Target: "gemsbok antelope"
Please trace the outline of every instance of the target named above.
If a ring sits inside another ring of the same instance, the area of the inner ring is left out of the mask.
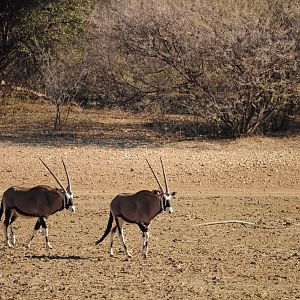
[[[123,228],[123,222],[134,223],[138,225],[142,232],[143,241],[142,248],[142,255],[146,258],[148,253],[149,227],[152,220],[160,213],[165,211],[171,214],[173,211],[171,200],[175,195],[175,192],[169,192],[168,185],[163,162],[161,158],[160,158],[165,184],[165,192],[163,189],[155,173],[148,160],[146,159],[147,163],[157,182],[160,189],[151,191],[147,190],[142,190],[133,194],[120,194],[113,198],[110,205],[110,214],[107,227],[103,235],[96,243],[96,245],[102,242],[111,231],[111,236],[109,248],[110,257],[114,255],[112,250],[114,234],[118,231],[122,247],[128,258],[132,257],[125,244]],[[115,220],[116,225],[112,229],[113,220]]]
[[[71,185],[69,175],[64,161],[62,160],[66,175],[68,184],[67,188],[64,188],[62,184],[45,163],[39,158],[44,165],[57,182],[61,189],[49,187],[50,186],[42,185],[36,186],[32,188],[28,188],[12,186],[4,192],[0,209],[0,221],[3,213],[5,211],[4,227],[5,241],[8,247],[12,247],[16,241],[15,235],[13,231],[12,224],[18,217],[38,218],[33,231],[28,240],[27,247],[30,248],[31,243],[37,231],[42,227],[44,231],[47,249],[52,249],[48,236],[48,231],[46,223],[46,219],[51,215],[61,210],[66,209],[72,212],[75,212],[75,207],[73,203],[73,194],[71,190]],[[8,233],[8,227],[10,227],[10,240]]]

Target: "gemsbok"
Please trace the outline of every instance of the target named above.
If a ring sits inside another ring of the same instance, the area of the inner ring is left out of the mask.
[[[27,247],[30,248],[31,243],[35,235],[42,225],[45,234],[46,248],[48,249],[52,249],[48,236],[48,229],[46,223],[46,219],[53,214],[64,209],[67,209],[72,212],[75,212],[75,207],[73,203],[73,194],[71,190],[71,185],[69,175],[64,161],[62,160],[66,175],[68,184],[67,188],[65,188],[54,174],[44,162],[39,158],[44,165],[57,182],[61,189],[49,187],[50,186],[42,185],[36,186],[32,188],[28,188],[12,186],[4,192],[0,209],[0,221],[3,213],[5,211],[4,227],[5,241],[8,247],[15,245],[16,239],[13,231],[12,224],[18,217],[38,218],[33,231],[28,240]],[[8,233],[8,227],[10,227],[10,240]]]
[[[118,231],[122,247],[128,258],[132,257],[125,244],[123,228],[123,222],[133,223],[137,224],[142,232],[143,241],[142,248],[142,254],[146,259],[148,252],[149,228],[152,220],[160,213],[165,211],[171,214],[173,211],[171,199],[175,196],[176,192],[169,192],[168,185],[163,162],[161,158],[160,158],[165,184],[165,192],[163,189],[155,173],[148,160],[146,159],[147,163],[157,182],[160,190],[142,190],[133,194],[120,194],[113,198],[110,205],[110,214],[106,230],[101,238],[96,243],[96,245],[102,242],[111,231],[111,236],[109,248],[109,252],[110,256],[113,256],[113,250],[112,250],[114,234]],[[113,220],[115,220],[116,225],[112,229]]]

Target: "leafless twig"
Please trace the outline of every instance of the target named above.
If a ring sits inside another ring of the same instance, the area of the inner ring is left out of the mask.
[[[256,224],[252,222],[245,221],[239,220],[227,220],[223,221],[219,221],[203,223],[192,225],[195,226],[205,226],[212,225],[223,224],[236,223],[244,225],[250,225],[255,226]]]

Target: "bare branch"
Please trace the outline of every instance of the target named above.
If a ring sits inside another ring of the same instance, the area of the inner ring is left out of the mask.
[[[235,223],[245,225],[250,225],[254,226],[258,225],[252,222],[245,221],[239,220],[226,220],[224,221],[219,221],[203,223],[193,225],[194,227],[199,226],[205,226],[221,224],[226,224]]]

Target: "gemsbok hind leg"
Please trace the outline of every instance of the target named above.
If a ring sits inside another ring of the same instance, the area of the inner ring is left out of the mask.
[[[9,239],[8,232],[8,228],[10,225],[11,219],[11,215],[12,211],[10,209],[6,209],[5,212],[5,217],[3,225],[4,230],[5,242],[7,246],[11,248],[12,246],[12,245]]]
[[[41,225],[40,218],[39,218],[36,223],[33,231],[29,238],[27,243],[27,247],[30,248],[31,244],[32,241],[35,235],[38,231],[39,230]]]
[[[126,245],[125,242],[123,226],[123,222],[122,218],[118,217],[115,218],[116,224],[119,232],[120,242],[121,240],[121,245],[124,251],[128,258],[131,258],[132,256],[128,250]]]
[[[13,230],[12,223],[18,218],[15,216],[16,215],[12,216],[12,219],[11,217],[9,228],[10,226],[10,234],[11,232],[10,238],[13,245],[17,244],[16,243],[16,237]]]
[[[113,251],[112,246],[113,248],[113,239],[117,229],[117,226],[114,226],[111,230],[111,235],[109,248],[109,252],[110,256],[113,256]]]

